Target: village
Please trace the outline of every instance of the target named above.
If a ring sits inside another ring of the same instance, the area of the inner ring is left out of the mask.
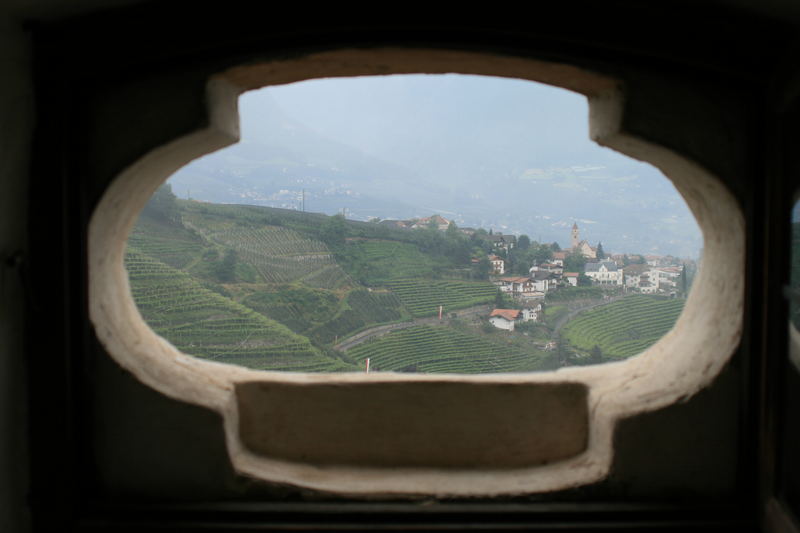
[[[494,307],[488,318],[489,322],[497,329],[513,331],[516,324],[541,320],[543,302],[556,291],[579,287],[601,287],[606,297],[632,293],[660,295],[672,298],[686,295],[687,289],[685,260],[671,256],[628,254],[605,254],[600,243],[592,247],[587,240],[581,239],[579,226],[575,222],[571,229],[570,248],[553,250],[548,259],[530,264],[527,274],[510,275],[507,266],[507,258],[519,244],[517,236],[468,228],[457,228],[460,233],[473,237],[480,233],[480,238],[490,243],[491,252],[484,258],[472,257],[473,265],[488,261],[488,278],[516,308]],[[409,229],[433,228],[443,232],[451,227],[451,222],[439,214],[434,216],[406,221],[385,220],[380,223],[396,228]]]
[[[597,286],[608,289],[609,294],[631,293],[658,294],[674,298],[686,292],[686,287],[681,287],[685,267],[678,258],[670,256],[613,254],[605,256],[600,245],[593,247],[585,240],[581,240],[579,227],[574,223],[572,227],[570,249],[553,252],[550,261],[531,265],[528,276],[505,276],[505,261],[503,256],[509,253],[518,242],[514,235],[493,234],[491,238],[497,253],[489,254],[491,280],[501,292],[510,296],[521,305],[521,309],[494,308],[488,320],[495,328],[513,331],[516,323],[540,320],[543,302],[548,293],[570,287]],[[580,256],[577,264],[584,263],[581,271],[568,271],[568,267],[577,263],[568,261]]]

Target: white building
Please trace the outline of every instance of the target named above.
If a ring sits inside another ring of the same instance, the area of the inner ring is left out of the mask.
[[[496,328],[510,331],[514,331],[515,324],[521,322],[534,321],[538,320],[539,313],[541,312],[541,304],[539,304],[521,310],[511,309],[494,309],[491,313],[489,319],[490,323]]]
[[[504,260],[500,257],[493,254],[488,256],[488,258],[490,265],[490,273],[495,274],[503,275],[505,273],[504,264]]]
[[[592,279],[593,283],[599,285],[623,285],[623,270],[619,269],[616,263],[612,261],[605,261],[596,263],[587,263],[585,266],[585,274]]]
[[[492,325],[497,328],[513,332],[516,322],[521,320],[522,316],[522,312],[520,310],[510,309],[495,309],[491,312],[489,320]]]

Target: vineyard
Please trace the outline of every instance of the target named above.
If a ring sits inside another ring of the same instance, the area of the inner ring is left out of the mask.
[[[184,268],[202,253],[204,244],[201,238],[180,226],[164,223],[159,223],[146,216],[141,216],[137,221],[128,239],[128,244],[145,254],[175,268]]]
[[[324,323],[337,313],[340,306],[340,299],[338,295],[329,290],[313,288],[298,284],[293,284],[255,291],[241,300],[242,304],[263,314],[268,317],[281,323],[298,333],[302,333],[313,327]]]
[[[313,346],[306,338],[294,333],[284,326],[248,308],[205,288],[188,274],[149,257],[129,247],[126,257],[126,262],[133,298],[144,319],[155,332],[169,341],[182,352],[202,358],[263,369],[298,371],[333,371],[345,369],[347,365],[342,361],[329,358]]]
[[[352,277],[367,285],[384,285],[394,280],[409,278],[429,278],[439,271],[451,266],[445,261],[440,258],[435,258],[420,251],[416,245],[410,243],[387,240],[355,240],[350,242],[341,250],[337,254],[337,258]]]
[[[264,282],[285,284],[300,280],[314,287],[333,289],[348,285],[350,281],[348,276],[338,265],[333,256],[324,243],[304,236],[296,231],[278,226],[263,225],[257,226],[233,218],[223,219],[195,214],[187,217],[187,221],[195,227],[201,227],[209,240],[222,246],[236,251],[240,259],[255,268]]]
[[[317,372],[358,370],[351,357],[332,350],[335,343],[370,327],[436,315],[441,305],[444,313],[492,302],[498,291],[490,282],[440,278],[454,270],[453,260],[441,254],[423,252],[420,244],[406,240],[418,237],[413,232],[400,234],[404,239],[377,238],[369,232],[392,233],[363,222],[348,227],[359,236],[335,242],[322,231],[330,217],[267,208],[180,202],[168,217],[141,216],[130,237],[126,260],[134,301],[151,328],[186,354],[257,369]],[[443,327],[416,326],[352,348],[359,355],[367,347],[382,350],[377,367],[384,370],[414,369],[421,372],[510,372],[536,369],[542,354],[531,346],[525,347],[485,335]]]
[[[604,357],[615,358],[623,358],[632,356],[642,352],[652,345],[672,328],[683,308],[684,299],[666,299],[654,296],[640,295],[633,295],[616,302],[593,309],[580,314],[569,322],[562,332],[563,337],[576,351],[587,353],[595,346],[599,347]]]
[[[347,305],[339,314],[323,325],[314,329],[308,333],[312,340],[322,345],[332,344],[366,327],[399,320],[405,317],[400,300],[393,294],[376,292],[365,289],[357,289],[350,292],[347,299]]]
[[[526,350],[498,342],[493,342],[486,337],[461,332],[450,328],[422,325],[402,330],[351,348],[347,354],[362,363],[369,356],[372,369],[384,371],[409,371],[431,373],[486,373],[519,372],[538,370],[543,358],[543,353],[532,350]]]
[[[497,293],[497,288],[489,282],[448,280],[404,279],[393,281],[387,284],[413,316],[418,317],[432,316],[438,313],[440,304],[445,313],[471,306],[488,303],[494,300]]]

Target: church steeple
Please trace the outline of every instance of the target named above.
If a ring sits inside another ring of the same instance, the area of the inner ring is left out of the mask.
[[[572,246],[571,246],[573,249],[578,247],[580,241],[579,236],[579,230],[576,222],[575,222],[572,227],[571,240],[572,238]]]

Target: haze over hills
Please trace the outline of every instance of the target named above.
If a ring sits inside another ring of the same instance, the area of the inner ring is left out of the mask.
[[[575,220],[581,227],[581,236],[594,244],[601,240],[606,251],[669,254],[696,258],[703,240],[690,212],[670,182],[654,168],[601,147],[588,140],[588,110],[585,97],[527,81],[460,75],[429,76],[419,75],[315,80],[265,89],[241,96],[242,142],[189,164],[169,179],[177,195],[217,203],[237,203],[301,209],[301,191],[305,189],[305,209],[330,214],[346,209],[349,219],[424,217],[438,212],[461,226],[484,227],[507,233],[526,233],[536,240],[568,244],[569,228]]]

